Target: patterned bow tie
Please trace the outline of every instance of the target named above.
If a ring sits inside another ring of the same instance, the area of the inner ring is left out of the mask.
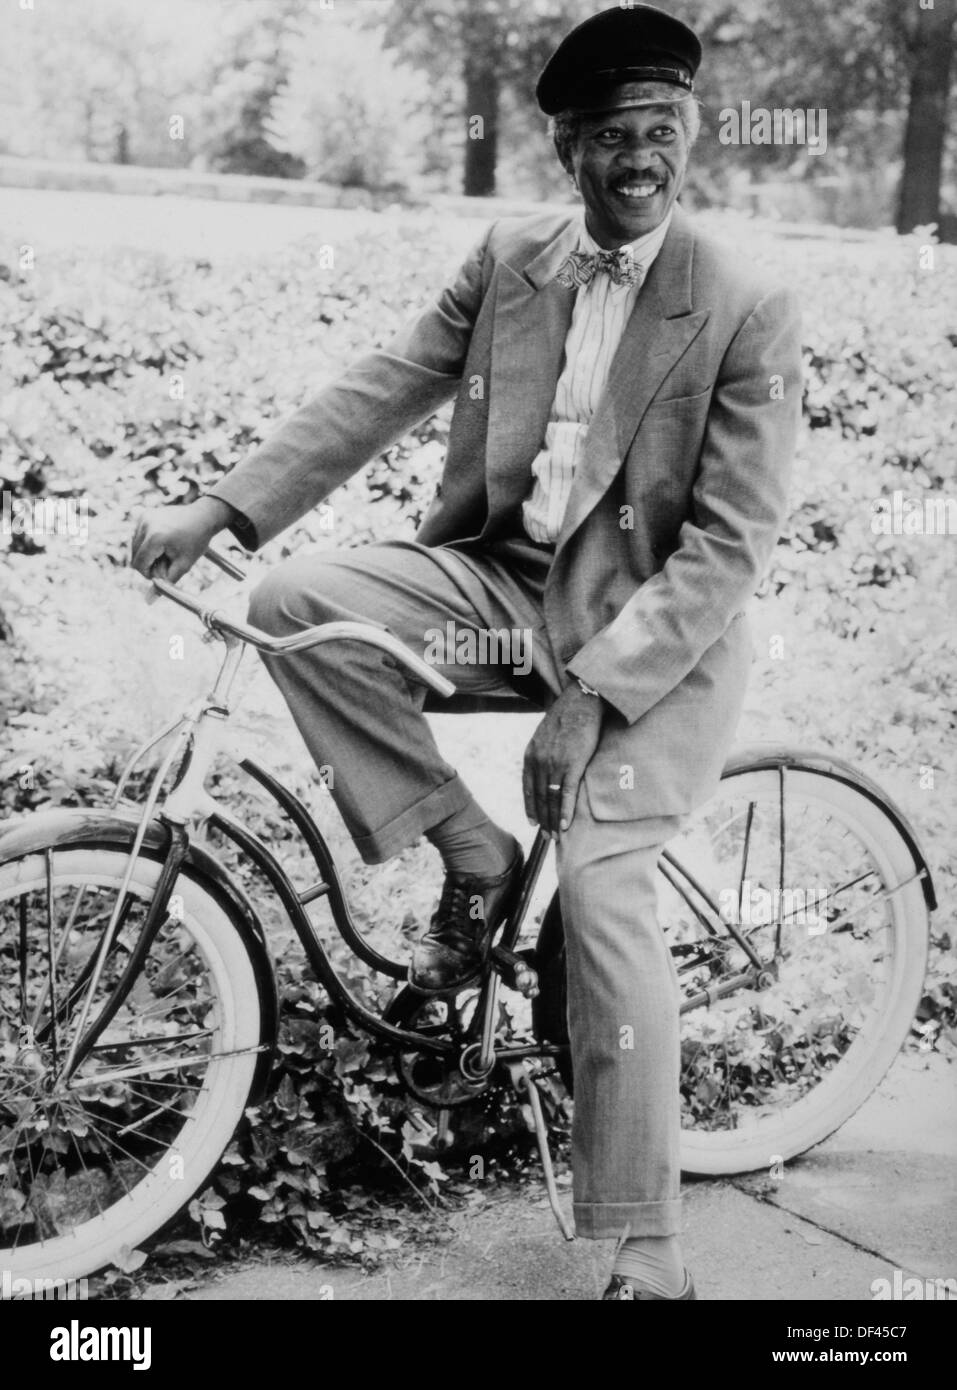
[[[600,251],[593,253],[578,251],[571,252],[559,267],[555,277],[558,282],[568,288],[588,285],[597,273],[606,272],[614,284],[631,286],[640,285],[644,277],[643,267],[624,249],[609,251]]]

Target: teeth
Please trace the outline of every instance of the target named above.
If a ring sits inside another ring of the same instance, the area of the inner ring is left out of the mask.
[[[627,197],[634,198],[646,198],[652,196],[657,192],[658,186],[653,183],[642,183],[640,184],[626,184],[618,186],[617,191]]]

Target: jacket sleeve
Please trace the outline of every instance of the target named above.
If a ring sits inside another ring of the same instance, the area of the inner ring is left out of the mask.
[[[365,354],[285,420],[265,442],[208,491],[242,514],[241,538],[250,549],[260,547],[296,521],[368,462],[454,395],[465,364],[473,326],[482,301],[483,267],[492,226],[467,257],[455,279],[432,304],[382,348]]]
[[[795,298],[786,290],[772,290],[758,302],[729,345],[715,382],[689,514],[681,527],[677,546],[661,570],[643,583],[614,619],[587,642],[566,665],[569,673],[594,687],[631,725],[681,682],[746,604],[764,575],[785,520],[792,464],[801,412],[802,380],[800,318]]]

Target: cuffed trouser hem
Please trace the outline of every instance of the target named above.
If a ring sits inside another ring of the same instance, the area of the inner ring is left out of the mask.
[[[375,865],[389,860],[414,843],[426,832],[448,817],[465,808],[471,802],[471,795],[459,777],[455,776],[400,813],[378,830],[360,836],[351,831],[357,849],[366,864]]]
[[[588,1239],[615,1239],[646,1236],[665,1237],[679,1234],[681,1221],[681,1198],[661,1202],[629,1203],[574,1203],[573,1208],[576,1236]]]

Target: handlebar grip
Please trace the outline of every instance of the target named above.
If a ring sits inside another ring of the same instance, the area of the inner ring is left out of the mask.
[[[204,552],[204,558],[213,563],[231,578],[237,581],[244,581],[247,577],[246,573],[225,556],[210,546]]]

